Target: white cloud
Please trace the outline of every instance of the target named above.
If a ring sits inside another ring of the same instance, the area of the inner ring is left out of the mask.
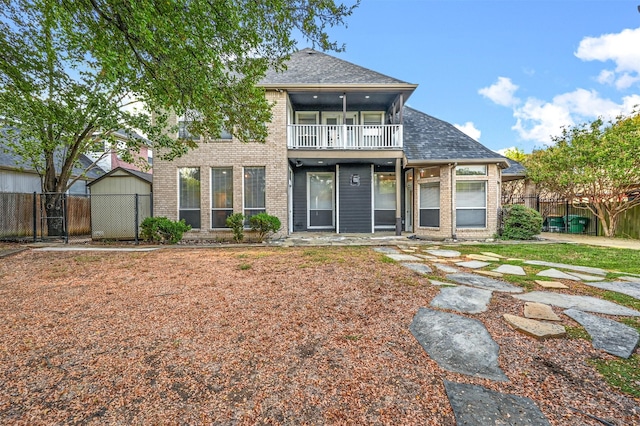
[[[474,123],[472,122],[467,122],[463,125],[455,124],[453,124],[456,128],[477,141],[480,137],[481,135],[481,131],[475,127]]]
[[[627,89],[640,80],[640,48],[640,28],[634,29],[626,29],[619,33],[613,34],[607,34],[597,37],[586,37],[581,41],[575,54],[575,56],[584,61],[598,61],[603,62],[612,61],[615,65],[615,70],[603,70],[598,78],[599,82],[613,84],[619,89]]]
[[[521,101],[513,95],[519,86],[513,84],[510,78],[502,77],[498,77],[497,82],[487,87],[479,89],[478,93],[486,97],[495,103],[502,106],[507,106],[507,107],[516,105]]]
[[[552,137],[560,135],[563,127],[570,126],[594,120],[599,117],[606,119],[612,119],[621,114],[628,114],[632,112],[635,106],[640,105],[640,95],[625,96],[620,104],[608,99],[603,98],[594,90],[577,89],[577,90],[555,96],[550,103],[534,98],[530,98],[521,106],[514,108],[514,115],[517,123],[511,128],[517,131],[520,137],[525,140],[530,140],[547,144],[552,144]]]

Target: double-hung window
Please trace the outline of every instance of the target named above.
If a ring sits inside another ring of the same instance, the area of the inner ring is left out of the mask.
[[[191,133],[190,129],[193,121],[183,120],[178,121],[178,139],[200,140],[200,136]]]
[[[200,169],[196,167],[178,168],[178,174],[179,220],[184,219],[187,224],[194,228],[198,229],[201,227],[200,216]]]
[[[243,186],[244,198],[243,212],[248,225],[250,217],[260,213],[266,212],[265,179],[265,167],[244,167],[244,173]]]
[[[420,183],[420,196],[419,200],[420,206],[420,214],[419,223],[421,227],[440,227],[440,182],[432,182],[428,183]]]
[[[456,184],[456,227],[461,228],[486,228],[486,198],[487,181],[458,181]]]
[[[233,212],[233,171],[232,167],[211,168],[211,194],[212,198],[211,203],[212,208],[211,215],[211,228],[223,228],[227,227],[226,220]]]

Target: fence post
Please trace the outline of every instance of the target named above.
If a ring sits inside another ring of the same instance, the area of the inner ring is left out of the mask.
[[[153,194],[152,191],[149,195],[150,199],[149,198],[150,206],[150,217],[154,217],[153,210]]]
[[[569,227],[568,223],[569,221],[569,203],[567,199],[565,199],[565,208],[564,227],[565,228],[563,232],[568,233]]]
[[[135,244],[138,245],[139,243],[138,239],[139,219],[139,196],[136,192],[135,197],[134,217],[135,231]]]
[[[34,190],[33,195],[33,213],[32,217],[33,233],[33,242],[36,242],[37,238],[37,194]]]
[[[66,193],[64,193],[63,196],[63,213],[64,233],[65,243],[67,244],[69,243],[68,212],[68,198]]]

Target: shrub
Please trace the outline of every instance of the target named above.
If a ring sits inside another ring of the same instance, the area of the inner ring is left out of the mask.
[[[250,218],[250,225],[252,230],[257,232],[258,239],[261,243],[269,234],[277,232],[281,227],[281,221],[276,217],[270,215],[266,213],[260,213],[255,215]]]
[[[244,238],[244,215],[240,213],[235,213],[226,218],[226,225],[231,228],[234,236],[234,241],[237,243],[241,242]]]
[[[527,240],[531,239],[536,235],[541,233],[543,220],[541,215],[536,210],[520,205],[513,205],[503,209],[503,228],[501,234],[501,239],[518,240]]]
[[[182,239],[183,233],[190,230],[191,226],[186,224],[184,220],[177,221],[173,221],[165,217],[147,217],[141,224],[141,236],[143,240],[165,243],[175,244]]]

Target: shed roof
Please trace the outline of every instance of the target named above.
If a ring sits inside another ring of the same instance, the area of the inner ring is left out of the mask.
[[[94,180],[87,185],[91,186],[107,178],[119,173],[123,172],[151,184],[153,183],[153,175],[148,173],[142,172],[137,170],[129,169],[121,167],[117,167],[104,175]]]

